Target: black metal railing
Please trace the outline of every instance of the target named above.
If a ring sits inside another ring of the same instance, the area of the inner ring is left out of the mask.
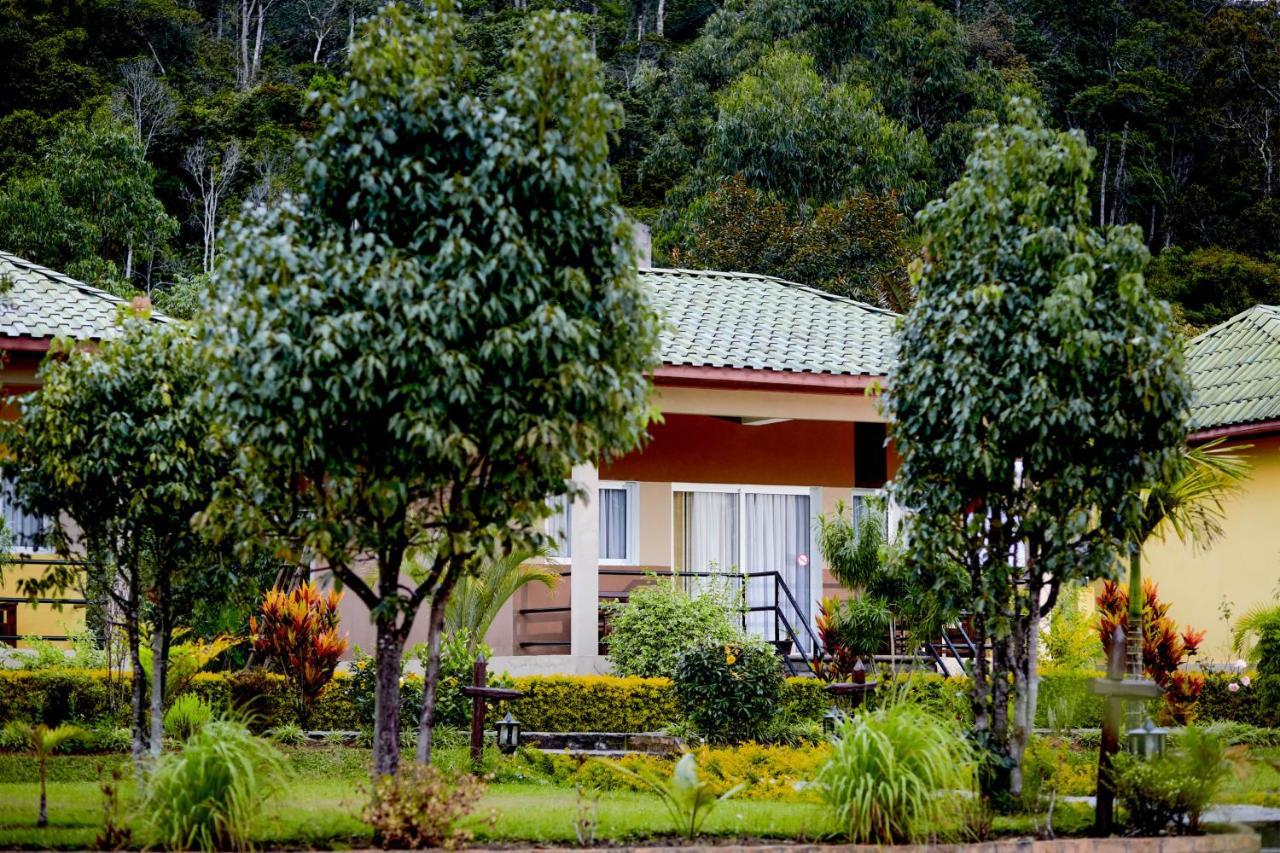
[[[816,673],[815,657],[821,655],[822,647],[808,620],[781,573],[774,571],[735,573],[707,572],[677,572],[601,567],[598,571],[599,576],[646,578],[718,579],[736,586],[738,595],[744,603],[737,610],[742,628],[748,630],[748,613],[772,614],[772,624],[766,624],[772,635],[764,637],[778,645],[789,644],[792,653],[783,655],[784,664],[793,676],[805,671]],[[571,606],[521,608],[518,612],[522,617],[545,614],[571,613]],[[528,649],[571,646],[569,642],[557,640],[532,640],[519,642],[520,647]],[[759,592],[762,585],[766,593],[764,603],[748,604],[750,588]],[[629,593],[603,593],[598,597],[603,600],[626,601]],[[748,586],[754,580],[763,580],[763,584],[752,588]],[[569,577],[572,573],[566,570],[559,573],[561,577]]]
[[[963,668],[965,660],[973,661],[981,654],[985,654],[985,649],[980,650],[969,635],[963,617],[954,624],[944,627],[939,639],[930,641],[925,644],[927,650],[942,675],[950,674],[944,660],[944,652]]]

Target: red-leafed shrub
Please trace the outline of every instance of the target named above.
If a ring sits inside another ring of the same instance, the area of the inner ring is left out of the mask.
[[[1179,669],[1187,658],[1196,654],[1205,632],[1188,628],[1179,633],[1179,626],[1168,614],[1170,603],[1159,601],[1157,585],[1147,579],[1143,588],[1144,596],[1142,614],[1143,646],[1143,662],[1147,675],[1164,689],[1167,715],[1170,721],[1183,724],[1194,718],[1196,705],[1204,685],[1204,676],[1200,673],[1189,672]],[[1106,581],[1096,600],[1099,613],[1099,632],[1104,649],[1108,656],[1116,626],[1126,624],[1129,605],[1127,590],[1115,581]]]
[[[323,689],[332,678],[337,665],[348,646],[346,638],[339,636],[337,607],[342,595],[334,590],[324,595],[311,582],[287,591],[273,589],[266,594],[261,607],[261,615],[251,617],[250,625],[254,649],[269,656],[285,677],[293,693],[301,725],[305,728],[309,721],[311,708]]]

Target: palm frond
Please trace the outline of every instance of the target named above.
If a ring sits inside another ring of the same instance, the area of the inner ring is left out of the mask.
[[[1232,652],[1255,666],[1259,663],[1258,656],[1257,638],[1266,630],[1275,626],[1280,628],[1280,604],[1260,604],[1253,607],[1239,616],[1232,627]]]
[[[1219,440],[1185,450],[1179,464],[1177,476],[1151,489],[1145,497],[1141,541],[1145,541],[1153,535],[1163,539],[1170,530],[1183,542],[1206,548],[1222,535],[1222,523],[1225,518],[1224,500],[1240,488],[1249,475],[1251,466],[1247,459],[1236,451],[1243,448],[1227,448]]]
[[[547,555],[545,551],[523,551],[508,554],[500,558],[483,562],[476,573],[463,578],[454,590],[446,607],[445,631],[449,633],[464,631],[468,633],[470,649],[473,653],[505,604],[524,586],[536,583],[553,590],[561,578],[554,567],[541,562]]]

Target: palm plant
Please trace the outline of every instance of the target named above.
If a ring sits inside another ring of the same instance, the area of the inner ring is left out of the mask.
[[[47,810],[47,764],[49,756],[53,754],[62,743],[80,734],[82,730],[75,726],[64,724],[51,728],[44,724],[32,725],[28,723],[14,721],[7,725],[5,731],[7,739],[20,740],[28,744],[37,759],[39,779],[39,813],[37,823],[37,827],[46,827],[48,823]]]
[[[1261,645],[1259,641],[1264,635],[1273,634],[1280,637],[1280,604],[1257,605],[1240,615],[1232,627],[1232,648],[1235,655],[1244,659],[1255,668],[1261,663]]]
[[[473,656],[501,609],[520,589],[529,584],[538,583],[553,591],[561,578],[553,567],[538,562],[547,556],[546,551],[519,551],[510,553],[500,558],[484,561],[476,573],[460,580],[447,604],[445,619],[445,633],[465,632],[468,639],[468,653]]]
[[[1153,535],[1162,539],[1171,531],[1183,542],[1206,548],[1222,536],[1222,522],[1225,517],[1224,499],[1240,487],[1249,474],[1249,464],[1245,458],[1223,446],[1221,439],[1184,450],[1172,477],[1140,494],[1141,508],[1128,534],[1133,550],[1130,556],[1129,589],[1129,625],[1141,626],[1143,594],[1141,549]],[[1140,665],[1142,660],[1141,631],[1128,630],[1130,666]]]
[[[662,780],[651,775],[615,765],[614,770],[647,788],[659,796],[670,814],[676,830],[687,839],[691,840],[697,837],[705,820],[719,803],[729,799],[746,786],[745,782],[738,784],[718,796],[713,792],[711,783],[699,779],[697,761],[692,753],[685,753],[675,766],[670,780]]]

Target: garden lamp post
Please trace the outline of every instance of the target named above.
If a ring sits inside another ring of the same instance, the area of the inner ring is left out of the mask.
[[[823,732],[828,738],[833,737],[835,733],[845,718],[845,714],[837,707],[834,704],[822,717]]]
[[[520,739],[521,723],[508,711],[503,718],[497,723],[497,743],[499,750],[505,754],[511,754],[518,748]]]
[[[1164,754],[1168,733],[1167,729],[1155,726],[1150,717],[1146,717],[1143,725],[1130,729],[1127,733],[1127,745],[1130,753],[1145,759],[1156,758]]]
[[[1125,632],[1123,626],[1117,624],[1110,650],[1107,676],[1090,682],[1091,691],[1104,697],[1104,708],[1099,755],[1095,824],[1097,834],[1104,837],[1111,834],[1114,821],[1115,784],[1112,773],[1113,757],[1119,751],[1124,702],[1157,698],[1162,695],[1162,689],[1152,681],[1125,677],[1126,659]]]

